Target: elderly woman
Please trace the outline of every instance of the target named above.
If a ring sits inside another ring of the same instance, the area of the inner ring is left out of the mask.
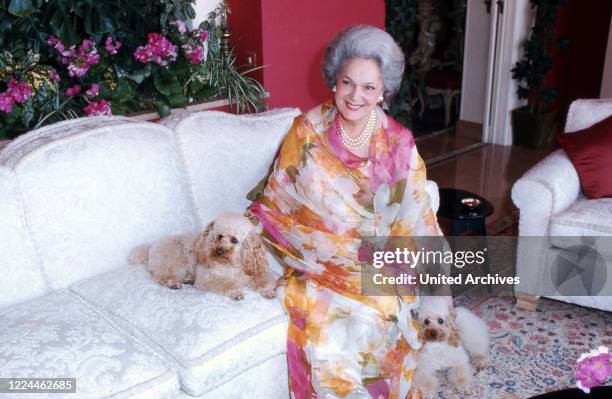
[[[388,33],[370,26],[356,26],[343,31],[332,40],[325,53],[323,72],[326,83],[333,93],[333,100],[324,103],[297,118],[285,139],[263,193],[250,209],[264,227],[264,235],[285,263],[286,271],[279,295],[290,318],[287,343],[290,389],[295,398],[328,397],[359,398],[404,398],[409,392],[419,344],[417,328],[409,313],[416,302],[416,296],[367,296],[362,293],[360,274],[362,265],[357,255],[364,239],[376,236],[429,236],[441,234],[425,189],[425,165],[417,152],[411,132],[384,114],[379,104],[391,98],[399,89],[404,69],[404,55]]]

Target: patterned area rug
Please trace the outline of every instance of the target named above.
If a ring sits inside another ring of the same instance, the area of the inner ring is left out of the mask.
[[[460,297],[455,299],[455,306],[465,306],[486,320],[490,330],[491,342],[489,367],[479,373],[474,380],[472,392],[466,396],[455,393],[450,387],[442,386],[443,390],[438,395],[438,399],[465,398],[508,399],[527,398],[542,393],[574,387],[575,380],[573,376],[575,363],[580,354],[604,344],[612,349],[612,313],[587,308],[542,298],[538,310],[534,312],[515,309],[513,297],[468,298]]]

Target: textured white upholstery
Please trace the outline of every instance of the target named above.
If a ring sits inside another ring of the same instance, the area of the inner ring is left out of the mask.
[[[583,236],[590,237],[591,244],[600,254],[612,257],[612,198],[606,198],[590,200],[582,197],[565,211],[555,215],[551,218],[550,233],[550,241],[553,246],[566,249],[583,243]]]
[[[15,178],[11,170],[0,167],[0,269],[1,273],[0,284],[0,308],[44,294],[48,289],[26,226],[26,221],[18,194]]]
[[[125,117],[119,116],[99,116],[97,117],[87,117],[72,119],[45,126],[22,135],[9,143],[0,153],[0,165],[12,167],[26,155],[43,146],[54,141],[76,135],[88,130],[127,124],[137,124],[138,121]]]
[[[577,200],[580,193],[580,182],[576,171],[566,154],[561,150],[557,150],[526,172],[514,185],[512,189],[512,199],[519,209],[527,209],[537,200],[539,213],[548,217],[565,210]],[[523,234],[527,235],[539,235],[537,234]]]
[[[551,236],[589,236],[612,235],[612,198],[606,198],[590,200],[581,197],[568,209],[553,216],[551,223]]]
[[[567,133],[573,132],[584,129],[604,119],[612,114],[612,99],[585,99],[574,101],[569,108],[566,122],[565,131]]]
[[[131,267],[97,276],[71,287],[75,293],[114,316],[117,323],[132,334],[144,333],[148,339],[170,357],[177,367],[183,390],[192,395],[201,395],[259,364],[271,358],[285,353],[287,318],[279,302],[274,299],[268,301],[253,291],[245,291],[245,300],[237,302],[229,298],[197,290],[189,286],[179,290],[171,290],[157,284],[142,267]]]
[[[195,230],[193,207],[185,184],[184,169],[179,159],[172,132],[160,126],[147,123],[125,123],[85,130],[58,139],[24,154],[13,166],[18,180],[25,210],[44,271],[53,288],[63,288],[78,280],[125,265],[126,256],[134,246],[171,234]]]
[[[555,262],[550,261],[560,253],[559,249],[567,249],[582,244],[582,236],[612,236],[612,199],[587,200],[582,194],[578,175],[573,165],[563,150],[557,150],[526,172],[512,187],[512,201],[520,209],[519,236],[527,237],[532,236],[548,237],[543,240],[520,239],[517,256],[517,274],[521,279],[521,288],[524,293],[536,295],[541,292],[551,292],[552,287],[546,287],[550,282],[550,270],[544,270]],[[612,115],[612,99],[599,99],[597,100],[577,100],[572,103],[568,113],[565,131],[569,133],[584,129]],[[556,296],[553,298],[612,311],[612,297],[578,297]],[[610,239],[602,238],[594,241],[593,245],[603,256],[607,256],[607,264],[612,264],[612,250],[608,244]]]
[[[202,112],[189,115],[178,122],[174,121],[177,140],[186,163],[192,192],[200,222],[203,226],[222,211],[235,211],[242,212],[250,204],[245,195],[267,174],[281,142],[299,113],[298,109],[283,109],[255,115],[234,115],[214,111]]]
[[[0,369],[3,377],[68,377],[77,379],[78,396],[67,393],[66,397],[76,396],[80,398],[123,397],[166,398],[179,393],[179,385],[176,373],[163,358],[141,342],[129,336],[103,318],[99,311],[65,291],[60,290],[47,295],[0,311]],[[49,393],[50,398],[57,397]]]
[[[287,390],[288,382],[288,375],[286,354],[282,354],[265,361],[250,369],[230,380],[198,397],[198,399],[235,399],[245,397],[251,398],[280,399],[288,399],[288,394]],[[262,383],[261,376],[270,376],[271,383]],[[182,399],[192,399],[195,397],[184,393],[179,397]]]
[[[425,190],[428,194],[430,198],[432,211],[434,215],[437,213],[439,206],[439,190],[438,186],[434,181],[428,180],[427,180],[425,184]]]

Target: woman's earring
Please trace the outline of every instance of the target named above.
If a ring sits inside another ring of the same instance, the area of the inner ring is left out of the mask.
[[[333,90],[331,91],[335,93],[336,91],[336,85],[334,85],[331,90]]]
[[[384,98],[382,95],[378,97],[378,102],[383,102]]]

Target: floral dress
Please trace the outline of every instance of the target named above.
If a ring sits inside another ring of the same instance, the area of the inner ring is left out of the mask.
[[[293,398],[404,398],[411,392],[410,387],[420,345],[417,325],[411,318],[410,309],[417,305],[418,297],[414,295],[368,296],[361,292],[361,263],[357,254],[368,237],[397,236],[407,237],[441,235],[428,195],[425,190],[425,165],[417,152],[411,132],[377,109],[381,126],[372,136],[367,159],[361,159],[344,149],[339,134],[337,109],[332,102],[327,102],[297,118],[284,141],[262,195],[249,209],[264,227],[264,237],[283,261],[287,270],[279,288],[279,297],[290,318],[287,341],[290,390]]]

